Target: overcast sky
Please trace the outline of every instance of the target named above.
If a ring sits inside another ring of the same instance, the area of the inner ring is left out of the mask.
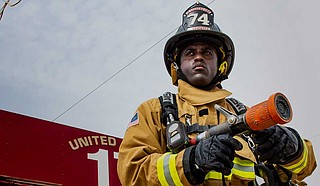
[[[13,8],[7,7],[0,24],[0,109],[22,114],[55,122],[119,137],[123,137],[125,130],[135,110],[143,101],[158,96],[167,91],[177,92],[163,64],[163,47],[169,37],[164,38],[181,24],[182,13],[196,1],[187,0],[163,1],[158,0],[112,1],[85,1],[81,0],[57,1],[23,1]],[[320,19],[319,2],[315,0],[302,1],[294,0],[241,0],[217,0],[209,6],[215,13],[215,22],[233,39],[236,49],[235,65],[229,79],[223,83],[223,87],[234,93],[234,97],[251,106],[265,100],[274,92],[282,92],[289,98],[294,112],[293,121],[287,125],[296,128],[302,136],[309,139],[313,142],[317,157],[320,157],[319,105],[319,80],[319,57],[320,28],[318,23]],[[311,177],[307,179],[310,185],[318,185],[320,180],[318,168]],[[65,113],[63,112],[82,99],[79,103]],[[208,5],[211,1],[207,0],[201,2]],[[143,52],[147,52],[136,60]],[[147,51],[152,45],[156,46]]]

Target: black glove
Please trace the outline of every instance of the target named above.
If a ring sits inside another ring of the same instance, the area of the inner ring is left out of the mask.
[[[186,176],[191,184],[198,184],[203,182],[205,176],[209,171],[213,170],[221,173],[225,175],[229,175],[233,166],[233,161],[235,153],[235,150],[242,150],[242,144],[228,134],[220,134],[201,141],[195,146],[187,148],[184,157],[184,161],[187,160],[187,166],[185,162],[184,163]]]
[[[293,129],[288,127],[284,127],[276,125],[267,129],[260,131],[254,133],[252,138],[255,144],[257,145],[255,151],[259,156],[259,160],[263,162],[267,161],[266,162],[270,164],[286,164],[299,157],[303,151],[302,141],[297,131]]]

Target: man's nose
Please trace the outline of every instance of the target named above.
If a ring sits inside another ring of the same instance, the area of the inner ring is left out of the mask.
[[[195,54],[195,56],[194,60],[197,61],[203,61],[204,58],[203,57],[202,53],[198,52]]]

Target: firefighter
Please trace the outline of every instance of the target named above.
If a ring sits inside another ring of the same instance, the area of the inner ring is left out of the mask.
[[[205,140],[201,140],[197,145],[187,146],[175,153],[169,150],[167,144],[166,124],[162,119],[163,107],[158,98],[153,98],[141,104],[136,111],[127,129],[119,150],[118,165],[118,174],[122,185],[241,185],[257,185],[256,177],[259,176],[265,179],[265,184],[276,185],[304,184],[303,179],[311,174],[316,167],[316,163],[311,142],[301,138],[298,132],[292,128],[277,125],[245,137],[237,136],[233,137],[228,134],[215,135]],[[214,21],[214,11],[197,1],[185,11],[182,17],[182,24],[175,35],[168,40],[164,49],[164,59],[166,68],[172,79],[172,83],[178,87],[178,92],[174,97],[177,108],[176,116],[179,121],[189,126],[196,126],[199,130],[202,126],[215,125],[223,122],[227,119],[214,108],[215,104],[221,105],[232,112],[236,110],[225,100],[232,93],[222,88],[221,82],[228,78],[233,66],[235,55],[234,45],[230,37],[223,33]],[[188,137],[194,136],[200,130],[188,131]],[[251,149],[248,143],[253,140],[255,147]]]

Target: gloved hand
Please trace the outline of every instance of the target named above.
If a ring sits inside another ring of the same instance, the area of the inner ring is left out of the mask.
[[[235,150],[242,150],[242,144],[231,136],[227,134],[223,134],[219,135],[216,135],[205,140],[200,141],[197,145],[195,149],[195,167],[205,173],[209,172],[211,170],[215,170],[216,172],[220,172],[225,175],[229,175],[233,166],[233,161],[235,153]]]
[[[284,127],[276,125],[267,129],[260,131],[254,133],[252,137],[253,141],[257,145],[255,151],[259,156],[259,160],[263,162],[267,161],[267,163],[272,164],[276,163],[277,164],[286,164],[299,157],[303,151],[302,141],[297,131],[293,129],[288,127]]]
[[[193,185],[202,183],[207,173],[212,170],[223,173],[225,175],[229,175],[233,166],[233,161],[235,154],[235,150],[242,150],[242,144],[237,140],[232,137],[228,134],[219,134],[221,135],[216,135],[204,140],[201,140],[196,146],[192,146],[187,148],[184,153],[183,162],[184,171],[187,178],[189,182]]]

